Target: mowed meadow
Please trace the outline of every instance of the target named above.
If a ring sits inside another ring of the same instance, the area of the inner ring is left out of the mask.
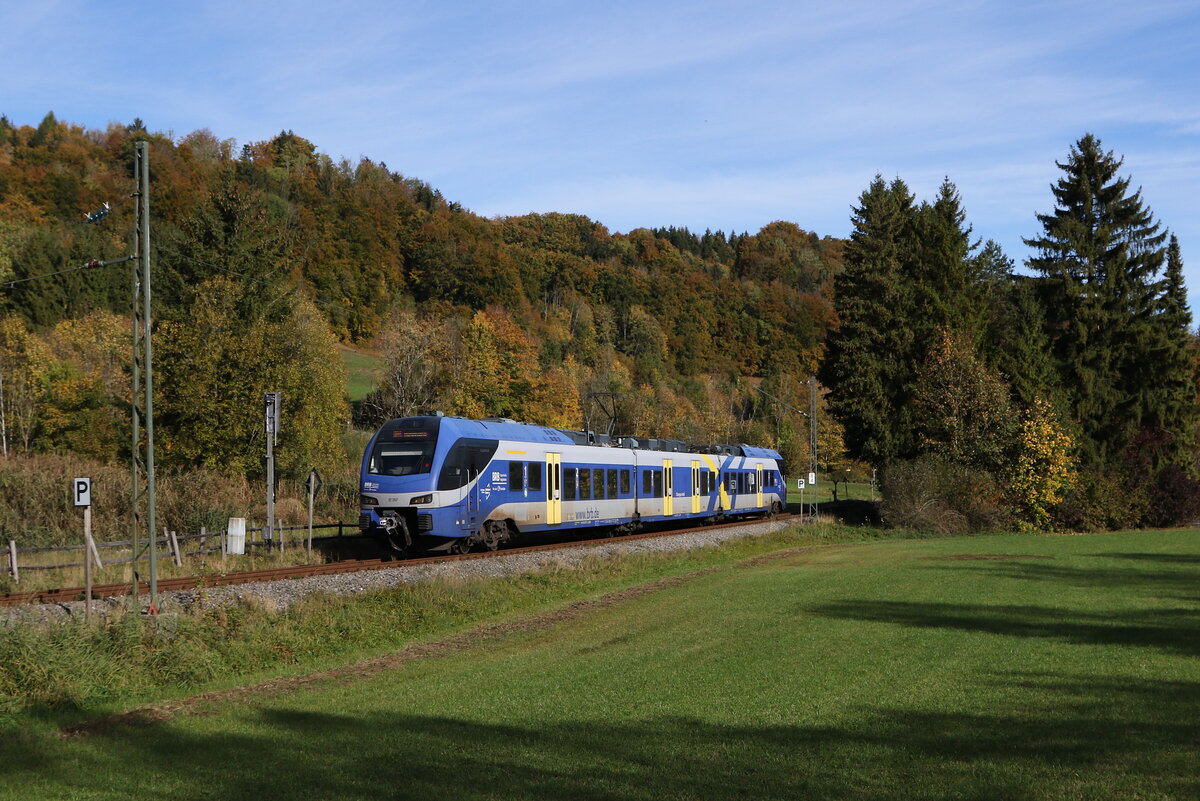
[[[1200,757],[1200,535],[1194,529],[1065,537],[1017,535],[787,547],[787,537],[718,549],[702,559],[681,560],[672,576],[556,616],[508,617],[502,630],[381,669],[343,671],[299,689],[265,688],[228,700],[215,699],[160,722],[128,724],[64,739],[43,722],[7,732],[0,750],[0,798],[419,798],[423,799],[922,798],[1197,798]]]

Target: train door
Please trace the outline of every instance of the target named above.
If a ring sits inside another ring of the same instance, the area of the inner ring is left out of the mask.
[[[701,512],[700,481],[700,460],[693,460],[691,463],[692,487],[692,513],[697,514]]]
[[[756,465],[755,481],[756,497],[756,508],[764,508],[763,483],[763,468],[761,463]]]
[[[561,467],[561,453],[546,453],[546,466],[547,472],[545,485],[546,489],[546,510],[547,524],[552,525],[562,524]]]
[[[673,460],[669,459],[663,459],[663,473],[664,477],[663,488],[663,512],[665,516],[669,516],[673,515],[673,481],[672,474]]]

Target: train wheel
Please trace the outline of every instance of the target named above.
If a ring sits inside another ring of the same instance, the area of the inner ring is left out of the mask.
[[[393,514],[386,514],[380,517],[388,544],[393,554],[398,555],[406,554],[412,545],[412,538],[407,525],[403,517]]]
[[[473,537],[468,536],[454,539],[450,544],[449,551],[452,554],[464,554],[470,552],[474,543]]]
[[[484,547],[489,551],[494,551],[498,549],[501,544],[509,539],[509,531],[504,521],[490,520],[484,523],[480,533],[480,539]]]

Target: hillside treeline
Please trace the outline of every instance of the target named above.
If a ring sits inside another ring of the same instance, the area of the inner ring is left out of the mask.
[[[11,282],[0,295],[0,368],[5,380],[3,443],[6,452],[80,452],[99,458],[124,458],[128,383],[130,268],[120,266],[41,276],[129,252],[134,213],[132,155],[135,141],[150,141],[159,462],[168,467],[208,466],[249,473],[261,470],[261,392],[281,389],[288,432],[278,450],[283,467],[297,472],[343,459],[335,436],[352,414],[344,400],[338,342],[379,347],[388,363],[378,391],[353,412],[367,428],[390,416],[435,408],[466,415],[502,415],[555,426],[607,428],[656,436],[778,444],[795,460],[803,459],[808,434],[803,419],[753,390],[760,385],[788,403],[803,405],[833,317],[833,278],[841,269],[841,243],[777,221],[755,234],[641,229],[617,235],[583,216],[551,213],[489,220],[448,201],[432,187],[368,159],[335,161],[292,132],[239,148],[205,130],[178,137],[148,131],[140,121],[96,131],[60,122],[51,113],[35,128],[0,119],[0,282]],[[108,203],[112,210],[96,223],[84,218]]]
[[[0,120],[0,446],[6,454],[73,453],[111,462],[127,458],[131,273],[128,267],[62,270],[130,252],[133,143],[150,141],[159,461],[168,471],[201,468],[256,478],[262,469],[261,392],[282,390],[286,433],[277,452],[285,475],[349,462],[339,438],[350,422],[368,430],[386,418],[437,408],[449,413],[703,441],[747,441],[778,447],[793,465],[807,465],[807,376],[821,377],[820,454],[824,467],[883,470],[886,518],[894,524],[959,531],[1025,526],[1076,529],[1183,522],[1200,513],[1196,479],[1197,351],[1183,282],[1181,248],[1119,171],[1123,163],[1089,134],[1071,147],[1029,243],[1037,254],[1021,271],[994,242],[980,242],[949,179],[932,200],[919,201],[901,180],[874,179],[854,206],[849,241],[818,237],[789,222],[773,222],[754,234],[663,229],[614,234],[583,216],[557,213],[490,219],[472,213],[428,185],[368,159],[335,161],[292,132],[240,147],[203,129],[181,137],[148,131],[140,121],[96,131],[65,124],[50,114],[35,128]],[[338,344],[374,348],[384,363],[376,391],[350,407]]]

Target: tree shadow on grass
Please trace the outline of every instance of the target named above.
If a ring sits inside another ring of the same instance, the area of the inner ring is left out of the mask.
[[[1183,609],[1099,612],[1086,612],[1028,605],[981,605],[895,601],[872,601],[860,600],[823,605],[807,611],[825,617],[895,624],[918,628],[945,629],[1057,640],[1074,644],[1140,646],[1186,656],[1200,656],[1200,617],[1196,611]]]
[[[1200,584],[1200,571],[1185,569],[1146,570],[1134,567],[1101,567],[1075,566],[1053,562],[1030,562],[1013,560],[978,563],[956,562],[952,566],[940,565],[930,568],[936,570],[972,571],[992,578],[1029,581],[1052,582],[1074,587],[1148,591],[1164,597],[1192,597]],[[1170,561],[1180,564],[1189,564],[1181,560],[1155,559],[1156,563]]]
[[[987,680],[1012,689],[1004,709],[970,712],[867,708],[844,710],[835,725],[732,726],[686,718],[505,723],[382,712],[328,714],[279,705],[240,713],[237,733],[207,733],[199,722],[136,727],[88,739],[44,744],[52,754],[37,785],[58,798],[82,795],[90,788],[100,798],[343,799],[614,799],[648,801],[667,799],[819,799],[1133,797],[1195,797],[1200,790],[1193,767],[1200,751],[1200,684],[1144,681],[1097,681],[1064,674],[996,674]],[[0,778],[0,797],[10,787]]]
[[[1139,561],[1146,561],[1162,563],[1188,565],[1200,565],[1200,554],[1145,553],[1102,553],[1103,557]]]

